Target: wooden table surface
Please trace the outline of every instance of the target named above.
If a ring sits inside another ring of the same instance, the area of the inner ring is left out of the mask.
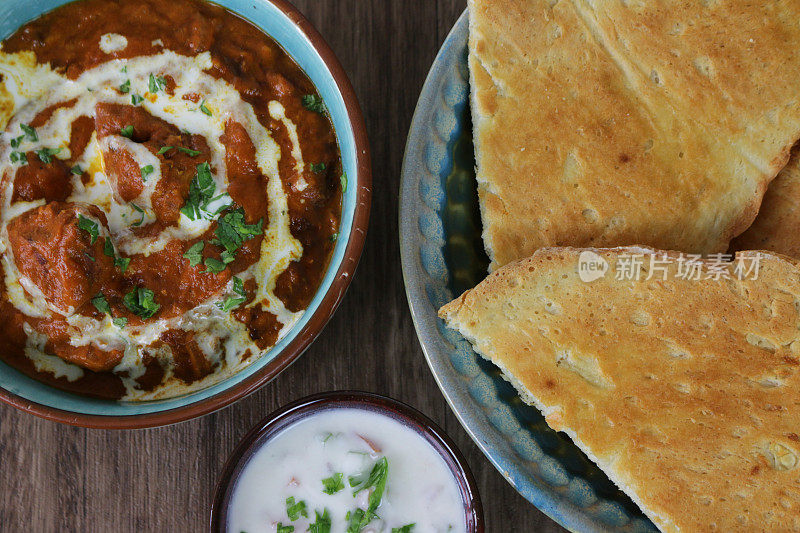
[[[356,89],[366,120],[372,151],[374,189],[372,214],[367,243],[356,276],[341,307],[311,348],[290,368],[258,392],[215,414],[169,427],[134,431],[105,431],[74,428],[35,418],[4,405],[0,407],[0,531],[200,532],[206,528],[214,485],[228,454],[245,433],[269,412],[291,401],[313,393],[341,389],[360,389],[388,395],[411,404],[435,420],[455,439],[478,480],[489,532],[563,531],[514,491],[481,453],[460,426],[437,387],[422,355],[408,310],[402,280],[398,243],[397,202],[401,162],[409,124],[423,81],[441,43],[464,8],[466,0],[295,0],[295,4],[318,28],[338,56]]]

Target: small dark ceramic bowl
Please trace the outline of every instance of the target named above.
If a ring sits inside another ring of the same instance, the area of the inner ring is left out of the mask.
[[[427,441],[441,456],[449,468],[458,485],[464,506],[467,533],[484,533],[483,511],[475,480],[465,460],[453,442],[434,422],[418,411],[405,404],[387,397],[365,392],[351,391],[339,391],[319,394],[300,399],[272,413],[255,426],[242,440],[227,461],[217,485],[211,511],[210,526],[211,533],[224,533],[228,519],[228,511],[234,487],[242,471],[253,455],[272,438],[285,429],[306,417],[328,410],[344,408],[361,409],[384,415],[412,429]]]

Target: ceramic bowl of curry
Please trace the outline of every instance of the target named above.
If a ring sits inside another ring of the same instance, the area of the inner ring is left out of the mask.
[[[214,4],[201,0],[78,0],[7,0],[0,7],[0,401],[51,420],[90,427],[129,428],[170,424],[212,412],[258,389],[294,361],[317,336],[339,304],[357,266],[368,223],[371,179],[367,140],[359,106],[345,73],[324,40],[294,8],[282,0],[228,0]]]

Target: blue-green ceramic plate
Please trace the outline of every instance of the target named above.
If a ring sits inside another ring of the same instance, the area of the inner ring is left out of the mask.
[[[656,531],[635,505],[564,435],[550,429],[537,409],[525,405],[495,367],[476,355],[468,342],[437,318],[438,308],[484,279],[489,263],[482,244],[471,136],[467,56],[468,21],[466,12],[457,22],[436,59],[423,88],[411,126],[404,161],[400,197],[400,240],[403,270],[409,304],[424,353],[441,390],[465,429],[503,476],[528,500],[564,527],[576,531]]]
[[[168,424],[203,415],[225,406],[254,391],[278,374],[297,358],[320,332],[339,304],[353,275],[363,246],[369,215],[371,180],[367,138],[361,112],[352,88],[340,64],[322,38],[304,17],[284,0],[216,0],[218,4],[249,20],[278,42],[309,76],[326,104],[333,122],[341,151],[343,167],[348,177],[348,185],[344,194],[339,237],[327,272],[314,298],[299,322],[278,344],[241,372],[209,388],[176,398],[147,402],[118,402],[93,399],[64,392],[38,382],[0,362],[0,400],[37,415],[62,422],[90,427],[117,428],[145,427]],[[64,0],[0,0],[0,40],[4,39],[25,23],[68,2]]]

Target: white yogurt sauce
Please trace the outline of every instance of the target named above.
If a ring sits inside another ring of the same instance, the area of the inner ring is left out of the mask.
[[[375,511],[378,516],[360,531],[364,533],[390,532],[412,523],[411,533],[465,533],[465,507],[456,481],[447,465],[437,451],[415,431],[384,415],[357,408],[334,408],[310,416],[289,426],[256,451],[245,466],[233,489],[228,517],[228,531],[234,533],[277,532],[279,526],[294,526],[294,532],[305,532],[327,508],[332,533],[345,532],[348,526],[347,513],[358,509],[367,510],[374,487],[355,496],[348,477],[370,474],[374,466],[385,457],[388,465],[385,488],[379,507]],[[304,501],[308,517],[302,516],[292,521],[287,510],[287,498],[293,498],[296,505]],[[341,474],[344,487],[333,494],[325,494],[322,480]]]

